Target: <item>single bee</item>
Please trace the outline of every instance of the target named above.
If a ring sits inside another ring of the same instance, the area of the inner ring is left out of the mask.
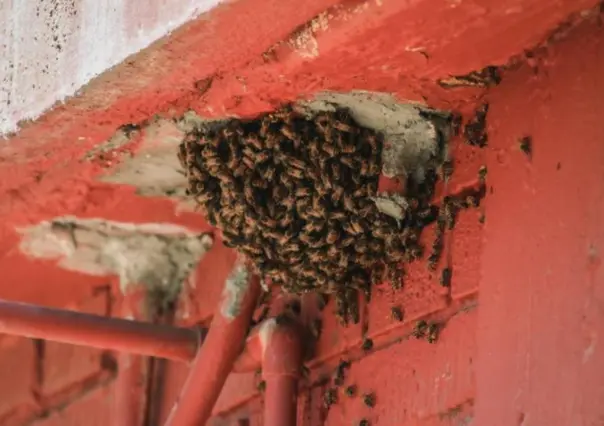
[[[525,136],[520,139],[519,143],[519,147],[522,152],[530,159],[531,159],[532,155],[532,137],[530,136]]]
[[[252,157],[254,160],[254,164],[259,164],[265,162],[271,158],[271,154],[267,151],[259,151],[261,152],[256,153],[254,157]]]
[[[413,336],[418,339],[425,337],[426,334],[428,330],[428,324],[425,320],[421,320],[416,323],[416,324],[412,333]]]
[[[258,138],[255,134],[250,134],[244,138],[245,142],[253,147],[257,150],[261,150],[264,149],[264,145],[262,140]]]
[[[317,339],[320,337],[322,329],[322,322],[320,319],[316,318],[311,321],[310,328],[311,333],[314,338]]]
[[[321,147],[322,149],[328,156],[333,157],[337,156],[340,153],[338,148],[336,144],[328,143],[324,143]]]
[[[292,157],[288,157],[288,162],[291,167],[304,171],[308,169],[309,165],[303,161],[299,159]]]
[[[454,170],[453,161],[449,159],[446,159],[442,164],[440,170],[443,179],[448,180],[452,175]]]
[[[324,173],[320,175],[320,182],[322,186],[317,188],[317,191],[323,195],[327,195],[327,192],[325,192],[321,193],[320,191],[330,191],[333,187],[331,179],[328,174]]]
[[[351,398],[355,396],[357,393],[357,389],[356,385],[353,384],[346,387],[345,392],[346,395]]]
[[[450,231],[451,230],[455,227],[457,212],[457,208],[452,203],[448,202],[447,202],[444,207],[444,214],[446,221],[447,227]]]
[[[387,268],[388,272],[387,273],[387,279],[390,283],[393,290],[399,290],[403,285],[403,275],[404,277],[403,270],[396,264],[390,264]]]
[[[286,215],[278,221],[278,223],[279,227],[283,228],[287,228],[293,223],[293,219],[291,215]]]
[[[342,201],[345,210],[346,210],[350,212],[354,212],[356,211],[356,207],[351,197],[347,195],[344,195]]]
[[[254,255],[255,256],[261,256],[264,252],[261,248],[253,244],[244,244],[246,245],[242,246],[244,248],[250,253]]]
[[[371,176],[375,176],[382,172],[379,165],[375,162],[370,162],[367,175]]]
[[[439,328],[438,324],[434,323],[432,323],[428,325],[426,340],[430,343],[434,343],[438,340]]]
[[[372,252],[377,253],[379,253],[383,251],[384,245],[380,240],[371,240],[369,243],[369,248]]]
[[[350,368],[350,362],[345,360],[340,360],[337,367],[336,368],[333,377],[333,381],[335,386],[339,386],[343,385],[345,378],[345,374],[347,369]]]
[[[376,402],[376,398],[374,393],[368,393],[363,395],[363,402],[367,407],[372,408],[375,406]]]
[[[348,218],[349,215],[346,214],[340,211],[339,211],[328,212],[329,216],[329,220],[333,227],[334,226],[340,225],[340,222]]]
[[[365,198],[369,195],[368,192],[368,188],[366,187],[360,187],[362,188],[358,188],[353,194],[354,197],[357,198]]]
[[[483,165],[483,166],[480,167],[478,172],[479,180],[482,183],[486,182],[487,171],[487,167]]]
[[[341,177],[341,173],[340,166],[338,163],[332,163],[331,166],[331,174],[334,181],[340,181]]]
[[[310,188],[306,187],[299,187],[301,188],[297,188],[295,192],[296,197],[308,197],[312,194],[312,190]]]
[[[337,186],[333,191],[331,195],[332,200],[336,203],[339,203],[342,198],[344,194],[344,188],[340,186]]]
[[[447,267],[442,270],[441,274],[440,283],[443,287],[450,287],[451,283],[452,273],[452,269],[449,267]]]
[[[327,253],[330,258],[335,258],[337,257],[339,252],[339,248],[337,246],[333,245],[332,245],[328,248]]]
[[[401,322],[403,321],[403,312],[401,308],[397,306],[391,308],[391,315],[392,319],[396,321]]]
[[[323,403],[325,408],[328,409],[333,405],[337,403],[337,390],[334,388],[328,388],[323,397]]]
[[[201,193],[195,196],[195,201],[200,204],[204,204],[208,203],[213,197],[213,194],[209,193]]]
[[[314,277],[314,270],[312,269],[307,265],[305,265],[305,267],[299,272],[300,276],[301,276],[306,279],[310,279]]]
[[[366,143],[370,146],[372,153],[376,153],[378,151],[379,147],[379,141],[378,137],[374,134],[366,134],[364,138],[364,142]]]
[[[294,133],[292,129],[286,126],[284,126],[280,128],[280,132],[287,138],[293,141],[299,138],[298,137],[295,133]]]
[[[338,260],[338,266],[343,269],[347,269],[349,265],[349,260],[347,256],[345,255],[341,255]]]
[[[358,235],[364,233],[365,231],[363,227],[361,222],[356,218],[352,217],[344,226],[346,231],[349,233],[353,235]]]
[[[317,273],[316,277],[315,275],[315,280],[317,284],[317,287],[321,288],[325,288],[327,284],[327,278],[324,274],[320,273]]]
[[[348,124],[335,120],[332,124],[333,128],[334,128],[343,132],[350,133],[355,133],[358,131],[357,130]]]
[[[340,158],[340,162],[351,169],[353,169],[354,170],[356,166],[355,161],[353,158],[345,156],[341,157]]]
[[[341,246],[345,248],[345,247],[349,247],[355,244],[356,240],[354,237],[345,237],[341,242]]]
[[[301,179],[304,178],[304,171],[299,169],[293,168],[288,168],[287,170],[286,168],[286,173],[290,176],[297,179]]]
[[[471,207],[475,208],[479,206],[479,199],[477,196],[473,195],[468,195],[465,199],[465,203],[467,207]]]
[[[272,134],[269,135],[268,134],[264,140],[264,144],[266,148],[266,149],[271,150],[276,149],[274,148],[278,146],[279,140],[276,135]]]
[[[300,251],[301,249],[300,245],[294,242],[290,242],[289,244],[281,249],[284,253],[295,253]]]
[[[486,220],[486,215],[483,213],[481,213],[478,220],[479,220],[479,223],[484,224]]]
[[[320,155],[319,143],[317,139],[314,139],[308,143],[308,151],[310,155],[311,159],[317,159],[321,156]]]
[[[340,237],[340,233],[335,229],[330,229],[328,232],[326,239],[326,242],[329,244],[334,244]]]
[[[254,169],[256,164],[253,158],[245,155],[241,158],[241,162],[249,169]]]

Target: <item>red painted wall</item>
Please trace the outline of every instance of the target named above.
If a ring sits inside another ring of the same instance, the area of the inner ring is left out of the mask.
[[[450,295],[421,263],[410,267],[404,290],[393,295],[388,288],[376,294],[366,317],[376,349],[367,354],[359,350],[362,327],[340,328],[327,307],[317,353],[299,401],[300,425],[349,425],[365,417],[374,425],[411,426],[534,426],[601,425],[604,419],[604,370],[601,339],[604,331],[604,276],[600,266],[604,237],[601,219],[604,215],[604,130],[600,118],[604,113],[604,36],[600,12],[593,1],[510,1],[503,4],[487,0],[468,2],[348,2],[329,10],[334,17],[314,35],[318,56],[301,57],[295,47],[304,23],[332,5],[327,1],[297,3],[244,0],[217,9],[205,20],[187,26],[166,43],[92,85],[84,95],[46,115],[0,147],[1,271],[0,297],[116,315],[119,299],[113,278],[97,279],[58,270],[54,265],[24,258],[15,247],[15,227],[64,214],[138,222],[167,221],[200,229],[205,226],[194,214],[179,214],[170,201],[140,197],[130,188],[98,183],[96,176],[108,163],[81,161],[87,150],[109,137],[119,125],[158,114],[176,114],[192,107],[204,115],[257,113],[280,100],[325,89],[348,90],[355,88],[392,92],[402,99],[425,101],[433,107],[458,110],[468,117],[479,102],[489,101],[488,148],[471,148],[460,138],[451,141],[456,170],[449,189],[453,191],[475,182],[480,165],[488,166],[485,224],[479,222],[480,211],[463,211],[448,243],[454,274]],[[113,424],[113,365],[97,351],[13,338],[0,339],[0,424],[18,425],[37,416],[36,424]],[[261,424],[261,399],[256,393],[253,375],[231,376],[217,407],[214,425],[229,425],[239,418],[249,418],[252,425]],[[198,265],[198,293],[191,295],[194,315],[182,323],[209,319],[233,255],[219,245]],[[344,352],[354,363],[345,383],[357,385],[360,392],[376,392],[376,408],[365,408],[359,399],[340,395],[340,402],[327,411],[322,408],[323,377],[330,374]],[[501,84],[491,88],[441,88],[435,80],[479,69],[488,65],[506,65]],[[407,338],[417,318],[436,319],[446,324],[437,344]],[[186,374],[186,365],[168,364],[162,412],[164,417]],[[212,88],[202,96],[194,90],[193,82],[214,75]],[[392,305],[402,305],[406,315],[402,324],[388,317]],[[531,135],[534,153],[529,157],[520,150],[519,138]],[[93,101],[104,94],[110,107],[97,107]],[[197,54],[203,38],[209,54]],[[157,62],[171,66],[150,67]]]

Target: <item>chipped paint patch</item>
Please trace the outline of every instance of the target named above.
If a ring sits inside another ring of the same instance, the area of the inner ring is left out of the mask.
[[[225,282],[225,286],[223,292],[223,300],[221,308],[221,313],[226,319],[233,320],[238,316],[241,310],[241,305],[249,287],[250,272],[244,262],[239,260],[233,269]]]
[[[164,301],[169,302],[174,301],[180,292],[184,282],[188,279],[198,262],[213,244],[213,238],[207,234],[198,234],[177,225],[160,223],[139,224],[116,222],[100,219],[80,219],[73,217],[61,217],[19,230],[22,236],[20,251],[35,258],[56,260],[59,267],[92,275],[115,275],[119,276],[121,291],[126,292],[131,285],[140,284],[145,285],[150,292],[161,294]]]

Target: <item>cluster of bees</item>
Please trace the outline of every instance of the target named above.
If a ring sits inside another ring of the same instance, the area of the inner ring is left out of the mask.
[[[335,295],[336,301],[336,314],[346,322],[359,320],[357,304],[359,291],[369,297],[371,283],[390,281],[395,288],[402,285],[401,263],[423,256],[418,241],[422,227],[438,219],[439,209],[429,204],[436,176],[410,188],[409,204],[402,222],[380,212],[372,200],[376,195],[381,166],[382,136],[374,131],[357,124],[347,109],[337,108],[308,117],[289,105],[251,120],[237,119],[207,124],[188,133],[180,146],[179,157],[188,177],[188,191],[197,201],[208,222],[221,230],[226,245],[235,248],[249,258],[264,278],[290,292],[299,293],[311,291]]]

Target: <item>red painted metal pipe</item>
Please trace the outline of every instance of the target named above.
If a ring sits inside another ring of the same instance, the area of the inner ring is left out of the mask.
[[[250,371],[262,366],[263,378],[266,384],[266,388],[264,400],[264,426],[292,426],[296,425],[297,398],[298,382],[303,359],[303,351],[300,331],[295,323],[286,319],[269,319],[259,326],[247,340],[246,347],[234,366],[234,370],[239,372]]]
[[[235,266],[225,284],[222,300],[213,318],[206,337],[194,361],[180,396],[173,408],[166,423],[169,426],[203,426],[209,418],[226,380],[232,369],[235,362],[245,345],[245,340],[260,291],[260,285],[258,277],[252,276],[244,262],[240,259]]]
[[[0,300],[0,333],[29,337],[104,349],[183,361],[191,360],[195,355],[202,339],[201,330],[188,329],[106,317],[21,303],[17,303]]]

